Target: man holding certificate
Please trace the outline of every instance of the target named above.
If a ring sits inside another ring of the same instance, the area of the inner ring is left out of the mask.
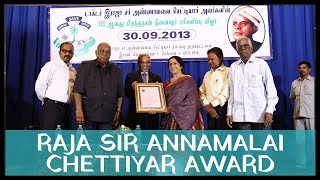
[[[136,105],[135,88],[138,82],[139,83],[162,83],[161,77],[151,72],[150,73],[151,60],[149,55],[147,54],[142,54],[138,56],[138,64],[139,70],[128,73],[126,77],[125,84],[125,94],[128,99],[129,97],[129,108],[128,112],[127,119],[128,124],[131,129],[135,129],[136,125],[140,125],[141,129],[144,130],[155,130],[159,129],[159,114],[143,113],[137,113],[136,109]]]

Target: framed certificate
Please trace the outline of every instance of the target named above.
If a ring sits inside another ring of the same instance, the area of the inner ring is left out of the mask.
[[[164,94],[163,84],[161,83],[137,83],[135,87],[136,107],[136,112],[139,113],[144,113],[148,112],[152,110],[156,112],[163,112],[167,110],[166,102]]]

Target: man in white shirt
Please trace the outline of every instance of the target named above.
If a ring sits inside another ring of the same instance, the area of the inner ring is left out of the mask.
[[[299,64],[299,78],[293,81],[291,85],[290,93],[290,97],[294,103],[293,117],[294,125],[295,130],[315,130],[315,113],[314,109],[315,107],[315,83],[314,78],[310,74],[311,70],[311,66],[310,62],[306,61],[300,61]],[[313,154],[315,147],[312,147],[311,142],[315,142],[315,136],[311,134],[306,133],[299,131],[297,131],[296,138],[296,142],[298,146],[296,150],[295,156],[296,162],[296,167],[304,169],[308,167],[311,163],[308,154]]]
[[[294,128],[297,130],[315,130],[315,126],[314,117],[315,116],[314,107],[315,103],[314,102],[314,90],[315,86],[314,81],[314,77],[310,76],[311,69],[311,65],[310,62],[306,61],[301,61],[299,64],[299,69],[300,77],[292,82],[291,87],[290,94],[290,98],[293,100],[294,104],[294,110],[293,114],[294,124]]]
[[[275,111],[275,107],[279,100],[271,71],[266,61],[252,56],[253,49],[251,40],[247,37],[243,36],[238,39],[236,44],[237,52],[240,57],[239,60],[231,64],[230,69],[230,96],[228,101],[227,124],[235,130],[262,130],[272,125],[273,112]]]
[[[207,51],[208,60],[208,64],[209,64],[211,68],[205,75],[202,83],[199,89],[200,97],[200,101],[207,113],[207,130],[225,130],[229,128],[226,122],[227,103],[229,96],[229,67],[226,67],[223,63],[223,53],[222,49],[218,47],[214,47]]]
[[[60,48],[58,52],[60,56],[60,60],[53,60],[48,62],[42,67],[35,84],[35,91],[39,100],[41,100],[43,105],[40,120],[40,128],[44,130],[52,130],[56,129],[57,125],[61,125],[61,128],[66,130],[71,129],[72,119],[72,110],[71,103],[73,100],[73,95],[72,91],[75,78],[77,72],[76,71],[70,62],[73,56],[74,52],[74,48],[71,42],[65,42],[60,45]]]

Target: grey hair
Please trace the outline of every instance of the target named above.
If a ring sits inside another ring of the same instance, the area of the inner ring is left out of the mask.
[[[239,37],[236,41],[236,48],[238,51],[238,45],[240,40],[247,40],[248,43],[251,48],[253,48],[251,39],[245,36],[243,36]]]

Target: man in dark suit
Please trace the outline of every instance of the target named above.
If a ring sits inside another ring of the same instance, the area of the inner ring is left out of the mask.
[[[136,112],[135,91],[136,82],[137,83],[154,83],[159,82],[157,83],[162,83],[161,77],[151,72],[150,73],[151,60],[149,55],[147,54],[141,54],[138,58],[138,65],[139,69],[138,71],[134,71],[127,74],[125,82],[125,94],[127,98],[129,98],[130,102],[129,103],[129,107],[127,119],[128,124],[131,129],[135,129],[136,125],[140,125],[141,129],[144,130],[155,130],[159,129],[159,114],[139,113]]]

